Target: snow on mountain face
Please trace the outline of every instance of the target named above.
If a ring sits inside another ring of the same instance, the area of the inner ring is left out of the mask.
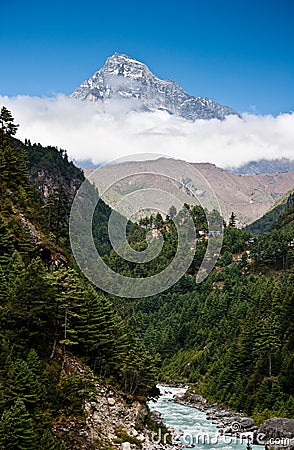
[[[134,99],[137,104],[135,109],[154,111],[159,110],[163,110],[188,120],[205,119],[213,119],[211,118],[223,119],[228,115],[237,114],[233,109],[219,104],[208,98],[191,96],[173,81],[159,79],[152,73],[146,65],[126,55],[116,53],[108,58],[104,66],[99,70],[89,79],[83,82],[71,95],[71,97],[82,100],[101,101],[107,102],[114,98],[123,98]]]

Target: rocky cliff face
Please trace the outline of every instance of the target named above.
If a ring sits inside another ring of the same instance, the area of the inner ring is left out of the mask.
[[[94,377],[91,371],[79,360],[75,356],[68,354],[66,361],[65,370],[68,375],[74,375],[82,378],[86,384],[91,384],[92,388],[91,394],[84,399],[82,415],[74,417],[62,412],[56,419],[53,428],[54,434],[65,443],[68,450],[146,450],[174,450],[179,447],[175,445],[152,443],[152,432],[149,427],[151,423],[148,410],[145,402],[123,393],[101,380]],[[57,347],[55,358],[61,358],[61,352]],[[155,426],[159,425],[154,422]]]
[[[82,100],[87,100],[108,102],[112,99],[126,99],[131,100],[130,105],[131,109],[154,111],[159,110],[163,110],[188,120],[205,119],[213,119],[211,118],[223,119],[228,115],[236,114],[235,110],[219,104],[208,98],[191,96],[173,81],[160,79],[153,74],[146,65],[126,55],[116,53],[108,58],[104,66],[99,70],[90,78],[82,83],[71,95],[71,97]]]
[[[116,449],[121,450],[172,450],[179,447],[176,445],[162,444],[152,442],[152,432],[144,423],[148,415],[148,411],[146,405],[136,400],[126,402],[126,399],[112,387],[101,382],[96,382],[96,396],[91,399],[86,401],[84,405],[84,419],[79,421],[75,418],[56,421],[54,428],[54,433],[65,442],[67,450],[112,450]]]
[[[31,181],[36,187],[41,194],[43,201],[46,203],[49,193],[58,190],[61,186],[68,199],[72,199],[84,179],[83,173],[79,168],[75,167],[73,163],[69,162],[66,151],[52,147],[43,147],[39,144],[33,144],[25,147],[28,156],[29,170]]]

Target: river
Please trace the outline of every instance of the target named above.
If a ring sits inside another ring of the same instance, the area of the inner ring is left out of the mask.
[[[184,446],[181,448],[191,448],[191,445],[199,450],[246,450],[247,440],[245,436],[243,440],[234,436],[220,436],[218,429],[211,421],[206,419],[206,413],[197,409],[170,401],[170,400],[176,393],[185,392],[184,388],[174,388],[158,385],[161,395],[157,402],[151,401],[148,404],[151,411],[155,410],[161,413],[163,422],[167,427],[176,430],[170,433],[171,437],[176,440],[179,439]],[[252,450],[263,450],[264,447],[259,445],[251,445]],[[162,430],[158,430],[158,434],[153,437],[154,442],[159,439],[160,432],[164,438]]]

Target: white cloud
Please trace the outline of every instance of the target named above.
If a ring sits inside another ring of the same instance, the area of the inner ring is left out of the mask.
[[[28,138],[33,142],[39,142],[44,145],[53,145],[67,149],[70,157],[76,159],[91,159],[95,164],[134,153],[161,153],[194,162],[212,162],[222,167],[238,165],[247,161],[265,158],[272,159],[282,157],[294,158],[294,113],[280,115],[276,117],[245,114],[241,119],[236,116],[229,116],[225,121],[213,120],[206,121],[200,120],[192,123],[163,112],[128,112],[130,107],[137,105],[135,100],[116,100],[106,104],[83,102],[60,95],[55,98],[44,98],[21,96],[9,98],[0,96],[0,104],[11,110],[16,122],[20,124],[18,135],[21,139]]]

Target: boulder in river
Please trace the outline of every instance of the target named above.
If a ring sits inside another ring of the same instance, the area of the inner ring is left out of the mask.
[[[254,420],[251,418],[243,417],[242,419],[241,417],[240,424],[243,429],[247,429],[253,427],[254,425]]]
[[[279,439],[283,438],[294,439],[294,419],[284,418],[271,418],[273,419],[268,419],[258,428],[258,433],[264,433],[267,439]]]

